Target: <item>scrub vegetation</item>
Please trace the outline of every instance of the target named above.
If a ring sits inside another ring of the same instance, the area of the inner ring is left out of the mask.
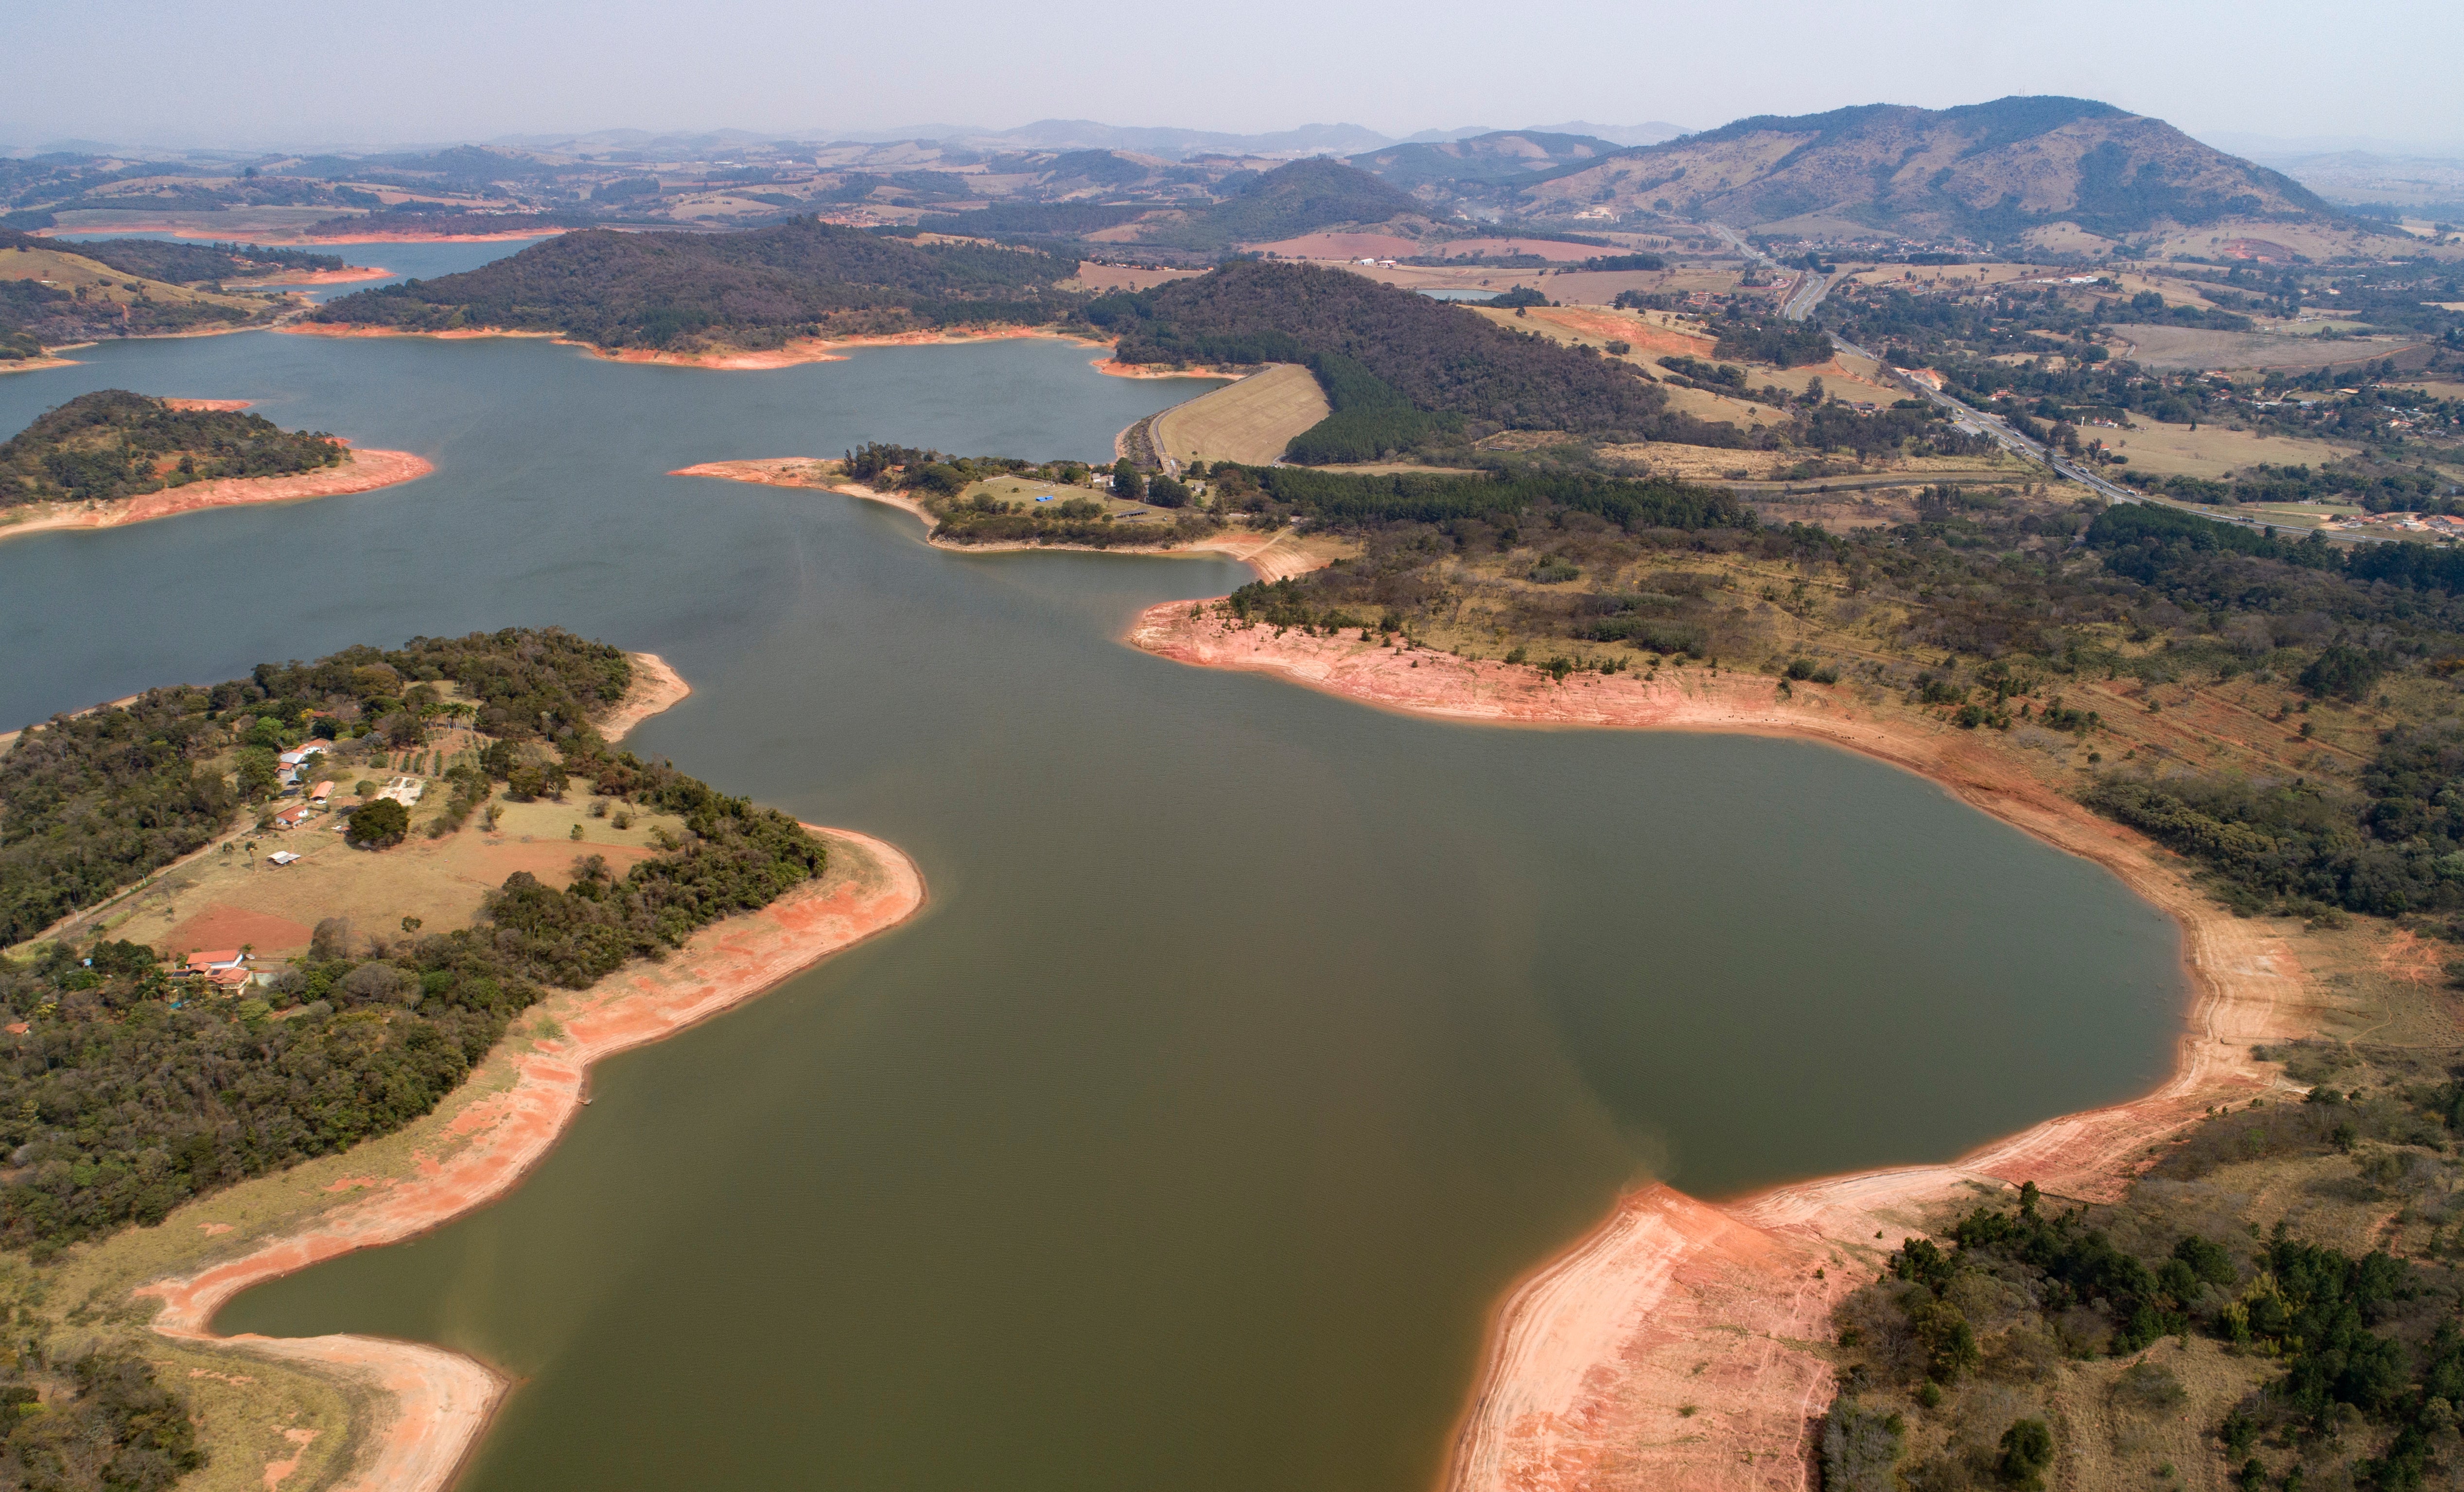
[[[2464,1288],[2455,1231],[2464,1169],[2454,1158],[2464,1087],[2449,1070],[2454,1049],[2299,1043],[2265,1052],[2311,1091],[2215,1112],[2163,1152],[2118,1204],[2066,1207],[2028,1186],[1902,1243],[1880,1279],[1850,1296],[1836,1312],[1842,1392],[1826,1419],[1819,1454],[1827,1487],[1978,1488],[2045,1484],[2057,1456],[2081,1484],[2400,1490],[2448,1482],[2464,1464],[2455,1405],[2464,1398],[2464,1339],[2454,1306]]]

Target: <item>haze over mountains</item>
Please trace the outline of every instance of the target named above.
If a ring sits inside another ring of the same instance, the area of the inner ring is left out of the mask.
[[[1500,230],[1578,235],[1716,224],[1806,243],[1999,248],[2082,257],[2167,247],[2263,238],[2270,256],[2351,254],[2414,207],[2453,202],[2455,177],[2340,159],[2312,164],[2341,183],[2334,201],[2278,170],[2213,149],[2166,122],[2087,99],[2029,96],[1939,110],[1877,103],[1797,117],[1758,116],[1686,136],[1666,125],[1431,132],[1400,141],[1346,123],[1247,136],[1052,119],[1001,132],[931,124],[890,138],[818,143],[728,131],[687,137],[627,131],[510,140],[433,150],[282,156],[196,152],[177,162],[94,154],[0,158],[1,227],[103,230],[150,215],[241,211],[328,237],[370,212],[431,232],[436,219],[527,215],[516,228],[616,224],[745,228],[807,214],[884,231],[924,229],[1101,252],[1133,247],[1186,264],[1321,230],[1369,230],[1422,244]]]

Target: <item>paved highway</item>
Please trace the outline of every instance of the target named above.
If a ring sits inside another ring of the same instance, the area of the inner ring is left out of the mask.
[[[1977,409],[1921,382],[1904,378],[1879,358],[1876,362],[1901,385],[1948,411],[1957,427],[1970,433],[1986,435],[2013,455],[2045,468],[2063,478],[2083,485],[2112,502],[2142,503],[2187,512],[2208,520],[2257,529],[2292,530],[2297,526],[2262,519],[2246,517],[2204,507],[2160,500],[2109,480],[2011,428],[1999,417]],[[2328,533],[2329,541],[2363,543],[2396,541],[2382,536]],[[1839,351],[1868,359],[1873,355],[1834,333],[1831,340]]]
[[[1837,278],[1813,271],[1792,271],[1753,247],[1739,232],[1722,224],[1710,222],[1709,227],[1737,252],[1751,261],[1772,271],[1793,274],[1797,278],[1782,307],[1783,318],[1801,321],[1810,317]]]
[[[1830,338],[1837,350],[1855,356],[1872,358],[1886,374],[1911,392],[1947,410],[1960,429],[1989,437],[2010,453],[2083,486],[2113,502],[2139,503],[2176,509],[2210,520],[2257,529],[2292,529],[2292,525],[2236,516],[2206,507],[2164,501],[2111,481],[2011,428],[1999,417],[1975,408],[1923,383],[1900,376],[1887,362],[1834,333]],[[1805,320],[1824,297],[1836,277],[1801,271],[1802,277],[1784,306],[1783,314],[1788,319]],[[1708,227],[1748,259],[1775,270],[1783,268],[1726,225],[1709,222]],[[2330,533],[2326,537],[2333,542],[2371,543],[2398,541],[2384,536]]]

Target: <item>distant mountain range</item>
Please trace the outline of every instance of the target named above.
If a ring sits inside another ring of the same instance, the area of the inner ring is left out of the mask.
[[[923,122],[895,128],[842,132],[798,131],[783,136],[738,130],[659,133],[623,128],[576,134],[530,134],[501,137],[485,143],[503,148],[564,153],[625,150],[658,156],[704,158],[757,146],[824,143],[883,143],[916,141],[993,151],[1103,149],[1179,159],[1207,154],[1263,156],[1353,155],[1394,145],[1445,143],[1502,132],[1489,125],[1426,130],[1397,139],[1353,123],[1318,123],[1279,131],[1247,134],[1158,126],[1119,126],[1093,121],[1048,119],[1007,129],[949,122]],[[1681,126],[1658,121],[1628,125],[1602,125],[1579,121],[1530,128],[1517,133],[1586,136],[1620,147],[1654,143],[1684,134]],[[104,150],[88,143],[80,149]]]
[[[1536,213],[1665,213],[1790,233],[1881,232],[2009,241],[2033,229],[2066,223],[2103,236],[2232,220],[2344,222],[2342,212],[2284,174],[2217,151],[2164,122],[2089,100],[2036,96],[1941,110],[1877,104],[1799,117],[1754,117],[1671,142],[1562,166],[1520,189],[1520,205]]]
[[[1406,143],[1353,155],[1351,164],[1407,192],[1437,187],[1458,188],[1478,184],[1504,182],[1575,163],[1599,161],[1618,152],[1618,143],[1596,136],[1533,130],[1490,132],[1441,143]]]

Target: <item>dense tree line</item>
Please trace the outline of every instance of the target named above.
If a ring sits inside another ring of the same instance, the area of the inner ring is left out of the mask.
[[[1767,364],[1786,368],[1829,362],[1834,351],[1828,335],[1815,325],[1767,316],[1750,318],[1726,318],[1715,324],[1719,337],[1713,352],[1716,358]]]
[[[475,326],[562,332],[606,347],[671,347],[707,342],[770,347],[797,335],[865,334],[993,322],[1048,323],[1079,301],[1053,286],[1076,272],[1075,258],[969,244],[918,245],[805,218],[734,233],[579,231],[562,234],[473,271],[379,288],[331,301],[315,314],[319,320],[428,332]]]
[[[2090,804],[2211,867],[2225,880],[2229,897],[2246,905],[2328,906],[2383,915],[2464,909],[2464,731],[2442,725],[2394,731],[2358,779],[2355,792],[2303,779],[2288,783],[2176,776],[2106,778],[2090,790]],[[2364,692],[2386,671],[2386,662],[2349,645],[2323,650],[2305,680],[2320,694]]]
[[[124,238],[76,242],[66,247],[68,251],[125,274],[174,283],[262,278],[284,273],[340,270],[345,266],[341,255],[233,243],[196,244],[174,240]]]
[[[35,359],[43,356],[44,340],[35,328],[53,321],[77,304],[70,292],[31,279],[0,279],[0,361],[16,362]]]
[[[37,1346],[0,1367],[0,1487],[21,1492],[165,1492],[206,1462],[186,1400],[158,1382],[153,1368],[143,1359],[115,1349],[96,1349],[56,1356]]]
[[[1577,472],[1539,472],[1485,473],[1331,472],[1293,467],[1218,468],[1215,475],[1230,501],[1254,511],[1343,529],[1388,523],[1440,524],[1469,518],[1508,523],[1537,509],[1589,514],[1628,531],[1750,529],[1756,521],[1727,490],[1653,479],[1636,480]]]
[[[337,216],[318,221],[301,230],[309,235],[326,237],[374,236],[398,231],[442,234],[555,233],[605,223],[610,216],[622,220],[621,213],[599,216],[568,211],[472,211],[454,205],[411,202],[362,214]],[[373,197],[363,206],[376,207]]]
[[[2353,502],[2367,512],[2413,511],[2437,513],[2457,511],[2456,484],[2425,463],[2409,468],[2361,457],[2319,466],[2255,464],[2222,479],[2153,475],[2125,470],[2120,478],[2135,488],[2180,501],[2223,506],[2252,503]]]
[[[1084,308],[1087,320],[1121,339],[1116,358],[1132,363],[1300,362],[1330,354],[1349,360],[1425,413],[1457,415],[1473,426],[1642,435],[1668,428],[1664,395],[1626,364],[1492,325],[1468,310],[1337,271],[1262,261],[1242,261],[1147,292],[1102,296]]]
[[[1425,413],[1356,361],[1334,353],[1316,353],[1307,362],[1328,398],[1331,415],[1288,442],[1285,458],[1309,465],[1375,461],[1397,452],[1409,450],[1440,436],[1459,433],[1463,423],[1460,415]]]
[[[127,705],[59,717],[23,734],[0,760],[0,947],[19,942],[210,841],[231,824],[243,803],[272,792],[274,751],[318,735],[368,729],[407,746],[422,738],[421,709],[448,680],[476,699],[476,725],[508,740],[540,740],[587,757],[596,739],[588,719],[623,695],[631,674],[623,651],[557,630],[509,629],[451,640],[418,639],[400,650],[353,647],[314,664],[261,665],[250,678],[207,688],[173,687],[147,691]]]
[[[213,478],[281,475],[338,465],[347,449],[328,433],[284,431],[271,421],[244,411],[174,409],[162,400],[113,388],[81,395],[42,415],[0,447],[0,507],[37,501],[111,500]]]
[[[1084,235],[1133,222],[1154,208],[1152,205],[1108,205],[1077,202],[1046,203],[998,201],[974,211],[929,214],[918,222],[919,230],[932,232],[1057,238]]]

